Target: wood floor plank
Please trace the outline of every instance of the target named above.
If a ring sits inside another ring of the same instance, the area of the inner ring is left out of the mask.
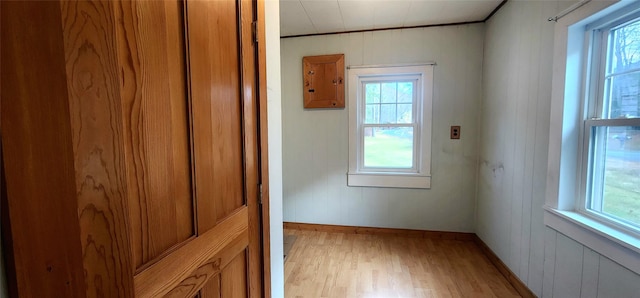
[[[356,234],[345,232],[285,229],[285,235],[293,235],[297,237],[285,263],[285,297],[471,297],[521,297],[518,293],[483,253],[474,241],[462,240],[409,237],[401,235],[367,234]]]

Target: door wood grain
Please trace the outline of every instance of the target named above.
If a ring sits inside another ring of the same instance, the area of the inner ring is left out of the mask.
[[[187,5],[187,17],[193,114],[196,193],[198,200],[198,229],[199,233],[203,233],[210,229],[226,216],[244,204],[242,121],[239,50],[238,6],[236,1],[189,1]],[[221,30],[214,28],[226,28]]]
[[[246,233],[248,226],[248,217],[247,208],[243,207],[233,216],[231,216],[209,231],[191,241],[186,245],[166,256],[159,261],[135,276],[135,287],[136,297],[155,297],[164,295],[172,290],[181,283],[187,279],[195,277],[197,269],[213,262],[221,262],[216,259],[211,260],[217,255],[225,250],[233,247],[233,241],[237,238],[242,238]],[[248,239],[244,237],[243,247],[247,246]]]
[[[124,147],[122,117],[122,108],[120,102],[120,89],[115,38],[114,2],[61,1],[61,10],[64,40],[68,95],[68,103],[71,114],[70,120],[74,152],[76,194],[78,205],[78,219],[81,231],[80,236],[83,252],[83,260],[86,279],[88,296],[126,296],[132,294],[131,257],[129,251],[129,236],[127,207],[126,165],[123,159]]]
[[[82,271],[83,257],[80,239],[80,227],[77,216],[79,202],[76,198],[76,190],[72,133],[69,121],[71,114],[68,101],[67,79],[64,57],[65,49],[61,29],[60,2],[2,1],[0,7],[1,40],[2,44],[0,74],[2,85],[1,96],[2,141],[8,212],[12,238],[8,241],[13,247],[5,252],[14,254],[7,258],[14,262],[6,267],[16,270],[8,273],[16,283],[9,286],[14,296],[41,297],[56,293],[61,296],[76,297],[84,295],[85,279]]]
[[[183,31],[183,3],[179,1],[124,1],[116,11],[116,16],[123,21],[118,32],[118,40],[120,47],[120,64],[122,68],[122,99],[126,164],[129,181],[129,207],[134,263],[138,269],[195,234],[191,176],[191,165],[188,111],[186,60],[184,49],[185,43]]]
[[[1,2],[2,48],[2,82],[9,85],[1,90],[0,132],[6,184],[2,189],[2,205],[7,207],[6,236],[12,296],[44,297],[267,297],[268,266],[264,219],[260,184],[266,189],[266,134],[266,99],[264,83],[264,46],[256,42],[261,4],[255,0],[217,1],[178,0],[156,1],[57,0],[57,1]]]

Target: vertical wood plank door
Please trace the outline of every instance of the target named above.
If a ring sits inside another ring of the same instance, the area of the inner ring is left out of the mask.
[[[32,297],[265,297],[264,255],[259,185],[264,181],[260,147],[267,135],[261,135],[260,89],[256,19],[263,7],[258,0],[181,0],[147,1],[58,0],[52,1],[2,2],[2,39],[11,49],[2,52],[2,59],[11,59],[2,69],[3,82],[11,87],[2,90],[2,147],[6,165],[7,195],[1,197],[3,205],[9,205],[10,228],[5,225],[11,246],[10,275],[16,280],[11,295]],[[47,49],[32,57],[27,52],[40,46]],[[32,212],[48,215],[39,220]]]

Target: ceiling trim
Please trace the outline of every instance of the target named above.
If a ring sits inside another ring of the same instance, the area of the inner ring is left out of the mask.
[[[502,8],[508,1],[509,0],[503,0],[483,21],[484,22],[486,22]]]
[[[484,23],[486,22],[498,12],[509,0],[503,0],[484,20],[452,23],[433,24],[413,26],[397,27],[381,28],[354,30],[341,31],[320,33],[315,33],[294,35],[282,36],[280,37],[281,39],[288,38],[304,37],[325,35],[342,34],[352,33],[369,32],[391,30],[405,29],[424,28],[435,27],[454,26]]]
[[[474,24],[482,23],[486,22],[483,20],[478,21],[460,22],[453,23],[433,24],[413,26],[397,27],[384,28],[364,29],[360,30],[338,31],[334,32],[318,33],[305,34],[295,35],[281,36],[280,39],[289,38],[303,37],[316,36],[326,35],[341,34],[353,33],[368,32],[379,31],[392,30],[405,29],[424,28],[433,27],[454,26]],[[504,0],[503,3],[507,1],[508,0]],[[503,5],[501,3],[499,6]]]

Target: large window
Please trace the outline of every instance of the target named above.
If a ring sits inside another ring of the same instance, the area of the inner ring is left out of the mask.
[[[350,146],[350,164],[348,182],[349,186],[365,186],[430,188],[430,141],[431,127],[432,65],[415,65],[409,66],[362,67],[350,67],[349,72]]]
[[[583,208],[589,214],[607,222],[635,232],[640,231],[640,13],[617,18],[607,17],[595,23],[595,28],[589,28],[590,40],[590,57],[591,75],[587,78],[586,85],[589,92],[585,92],[584,147],[584,182],[585,188]]]
[[[589,1],[581,4],[577,9],[556,20],[555,31],[549,149],[544,220],[545,224],[550,227],[624,266],[634,272],[640,274],[640,1]]]

